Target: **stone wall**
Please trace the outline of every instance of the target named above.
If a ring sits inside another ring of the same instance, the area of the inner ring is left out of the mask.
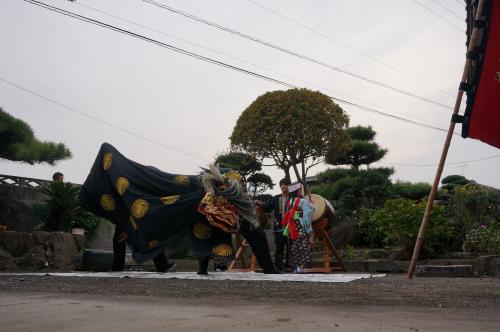
[[[31,272],[40,271],[72,271],[80,268],[82,253],[85,242],[85,237],[80,235],[75,235],[63,232],[46,232],[38,231],[30,233],[26,232],[5,231],[0,233],[0,271],[27,271]]]
[[[37,216],[33,212],[32,207],[36,204],[42,203],[47,197],[36,188],[22,187],[11,185],[0,184],[0,225],[6,226],[8,231],[14,231],[31,232],[40,226],[41,222]]]
[[[40,192],[39,188],[35,187],[23,187],[11,185],[0,184],[0,197],[6,197],[20,201],[29,207],[31,207],[35,204],[43,202],[47,197],[46,195]]]

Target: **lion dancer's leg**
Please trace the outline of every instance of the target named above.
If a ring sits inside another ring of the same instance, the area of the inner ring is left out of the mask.
[[[197,274],[200,275],[207,275],[208,273],[208,266],[210,259],[211,256],[209,255],[205,256],[198,256],[198,270]]]
[[[255,228],[250,226],[250,224],[246,222],[242,222],[240,227],[240,231],[250,245],[260,265],[265,273],[271,274],[276,272],[270,253],[266,235],[264,231],[260,228]]]
[[[126,255],[126,245],[125,241],[121,239],[122,231],[120,227],[116,224],[112,242],[113,244],[113,259],[112,264],[111,271],[115,272],[119,272],[124,270],[125,261]]]

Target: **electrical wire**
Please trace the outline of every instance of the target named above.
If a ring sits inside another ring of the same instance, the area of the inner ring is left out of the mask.
[[[451,26],[457,30],[463,33],[465,33],[465,31],[449,21],[445,18],[428,7],[423,4],[417,0],[412,0],[416,3],[440,19],[444,22]]]
[[[188,44],[214,53],[220,55],[236,60],[267,71],[292,79],[323,90],[342,95],[352,100],[356,100],[366,104],[378,107],[394,113],[402,115],[418,121],[426,121],[424,120],[413,116],[381,105],[347,95],[318,84],[309,82],[300,78],[277,71],[270,68],[259,65],[237,57],[207,47],[175,36],[130,20],[110,13],[81,3],[82,2],[73,2],[77,5],[96,12],[133,25],[165,36]]]
[[[53,99],[44,96],[34,91],[24,87],[18,84],[8,80],[0,77],[0,81],[1,81],[11,86],[16,88],[54,104],[62,108],[107,126],[130,135],[161,147],[184,155],[205,162],[210,162],[205,159],[192,154],[187,153],[183,151],[154,140],[146,137],[133,131],[116,125],[110,122],[104,120],[61,103]]]
[[[440,1],[434,0],[430,0],[432,1],[442,8],[456,17],[461,20],[465,22],[465,17],[461,17],[461,16],[457,14],[453,11],[439,2]]]
[[[26,2],[54,12],[92,24],[139,39],[170,50],[204,61],[256,77],[291,88],[299,88],[298,86],[257,73],[235,66],[194,53],[162,42],[106,23],[52,6],[42,2],[34,0],[23,0]],[[442,128],[424,123],[419,122],[391,114],[386,113],[375,109],[364,106],[339,98],[328,96],[328,97],[337,102],[354,107],[358,109],[412,124],[422,127],[444,132],[447,132],[447,129]]]
[[[322,32],[304,24],[264,5],[253,0],[246,0],[249,2],[286,20],[305,29],[314,33],[320,36],[345,48],[374,62],[382,65],[396,72],[405,76],[426,86],[434,89],[446,95],[451,97],[455,97],[454,95],[419,78],[411,74],[405,72],[400,69],[380,60],[377,58],[361,51],[353,47],[346,43],[332,37]]]
[[[207,20],[188,13],[152,0],[142,0],[145,2],[179,15],[192,19],[196,21],[213,27],[218,29],[258,43],[269,47],[301,59],[320,65],[324,67],[347,75],[390,90],[439,106],[448,110],[453,108],[447,105],[430,99],[413,93],[370,78],[346,70],[329,64],[294,51],[282,47],[260,39],[238,31]]]
[[[496,155],[492,156],[476,159],[457,162],[447,162],[446,165],[448,166],[457,165],[461,165],[475,162],[500,158],[500,155]],[[383,161],[379,161],[379,163],[391,164],[399,166],[406,166],[425,167],[436,166],[440,165],[438,163],[428,164],[418,164],[399,162]]]

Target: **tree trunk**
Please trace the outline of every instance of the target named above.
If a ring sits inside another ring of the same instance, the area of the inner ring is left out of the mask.
[[[296,164],[293,164],[293,169],[296,176],[298,182],[302,182],[301,176],[298,169]]]
[[[291,182],[290,171],[290,167],[284,167],[283,170],[285,173],[285,178],[289,181]]]

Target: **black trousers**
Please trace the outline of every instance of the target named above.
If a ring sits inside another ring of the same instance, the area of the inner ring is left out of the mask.
[[[119,242],[119,236],[122,231],[119,227],[115,227],[115,231],[113,237],[113,260],[112,264],[111,271],[123,271],[124,269],[126,253],[126,245],[125,241]],[[157,272],[166,272],[169,266],[168,259],[164,252],[162,252],[153,258],[154,264]]]
[[[277,232],[274,234],[275,238],[275,266],[276,270],[280,271],[284,271],[284,264],[283,260],[285,259],[285,266],[288,267],[290,266],[290,242],[287,237],[283,236],[282,232]],[[284,252],[286,248],[286,253]]]

